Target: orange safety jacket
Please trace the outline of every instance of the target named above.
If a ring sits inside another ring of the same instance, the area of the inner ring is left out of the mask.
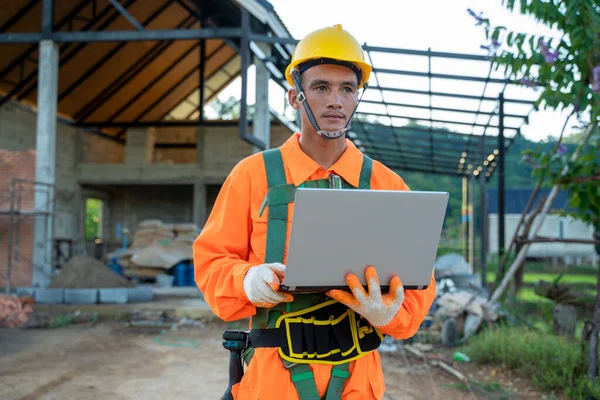
[[[264,263],[266,245],[267,213],[258,214],[268,189],[266,173],[261,153],[248,156],[235,166],[225,181],[217,198],[210,216],[193,246],[195,274],[195,280],[205,299],[215,314],[224,321],[233,321],[251,317],[256,314],[256,308],[247,298],[243,289],[243,279],[249,268]],[[234,386],[233,395],[236,400],[253,400],[259,398],[263,400],[298,399],[298,394],[288,371],[284,366],[276,348],[256,348],[254,355],[240,383]],[[346,149],[336,163],[326,170],[304,153],[299,144],[300,133],[295,133],[280,148],[288,183],[293,183],[296,187],[309,180],[326,179],[332,173],[337,174],[354,187],[358,186],[363,157],[362,153],[350,140],[346,139]],[[374,351],[350,363],[349,376],[341,397],[348,400],[382,399],[385,387],[379,352]],[[398,340],[413,337],[424,319],[436,295],[435,282],[433,274],[429,286],[426,290],[406,290],[404,303],[394,319],[387,325],[380,328],[381,333],[389,335]],[[370,186],[372,190],[410,190],[402,178],[379,162],[373,159]],[[310,364],[319,394],[323,396],[328,386],[332,365],[322,364]],[[284,261],[285,265],[294,204],[290,203],[288,211],[288,225]]]

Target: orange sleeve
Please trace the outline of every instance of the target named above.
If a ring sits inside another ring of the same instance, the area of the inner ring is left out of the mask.
[[[398,340],[411,338],[416,333],[426,316],[436,296],[435,278],[432,273],[431,281],[427,289],[421,290],[406,290],[404,301],[399,311],[391,322],[380,329],[383,334],[389,335]]]
[[[252,227],[250,214],[249,185],[249,180],[246,174],[235,168],[224,183],[218,195],[212,211],[198,238],[194,241],[193,250],[195,277],[196,284],[202,292],[205,300],[217,316],[226,321],[231,321],[250,317],[256,313],[256,308],[247,298],[243,290],[243,278],[250,267],[257,264],[247,262],[249,251],[249,239]]]

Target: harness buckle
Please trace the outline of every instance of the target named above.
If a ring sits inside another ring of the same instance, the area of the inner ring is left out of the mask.
[[[292,363],[284,360],[283,364],[286,369],[289,370],[298,364],[296,363]]]

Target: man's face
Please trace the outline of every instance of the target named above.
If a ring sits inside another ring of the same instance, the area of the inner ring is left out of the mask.
[[[324,64],[311,67],[302,74],[302,83],[305,96],[321,130],[328,131],[339,131],[345,127],[356,106],[358,97],[358,83],[356,74],[347,67],[329,64]],[[306,126],[312,126],[307,116],[303,105],[298,101],[296,92],[292,90],[289,94],[289,100],[293,107],[301,110],[302,124]]]

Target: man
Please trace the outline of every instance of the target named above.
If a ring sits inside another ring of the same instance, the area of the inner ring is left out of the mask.
[[[366,293],[355,274],[346,277],[350,291],[332,290],[323,295],[291,294],[278,291],[284,274],[294,197],[285,200],[284,194],[297,187],[321,187],[328,182],[343,181],[344,187],[380,190],[409,190],[403,179],[380,163],[365,156],[345,136],[359,101],[358,92],[366,88],[371,69],[358,42],[340,25],[315,31],[299,42],[285,76],[292,87],[288,94],[289,104],[301,113],[301,131],[291,136],[281,147],[247,157],[234,167],[222,187],[212,212],[194,246],[195,280],[213,311],[223,320],[230,321],[251,317],[251,350],[247,355],[248,367],[240,383],[235,385],[232,392],[235,399],[372,399],[381,399],[385,388],[379,355],[376,349],[387,334],[397,339],[413,337],[435,298],[434,276],[426,290],[404,290],[399,276],[392,277],[389,292],[382,295],[375,266],[367,268],[365,274],[369,287]]]

